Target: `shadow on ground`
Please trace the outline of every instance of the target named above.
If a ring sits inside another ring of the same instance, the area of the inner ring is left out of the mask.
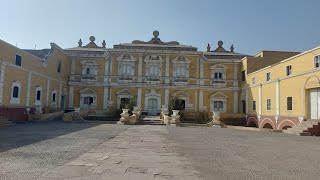
[[[41,141],[57,137],[63,135],[86,129],[94,127],[102,123],[65,123],[61,120],[54,120],[56,121],[40,122],[34,122],[18,123],[14,125],[10,126],[0,127],[0,153],[8,150],[18,148],[27,145],[35,143]]]

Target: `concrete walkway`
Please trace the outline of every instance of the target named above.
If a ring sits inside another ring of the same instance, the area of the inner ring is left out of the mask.
[[[43,175],[40,179],[92,179],[96,180],[101,179],[120,180],[167,179],[173,179],[194,180],[199,179],[199,175],[197,171],[193,169],[189,160],[184,157],[178,155],[174,145],[173,141],[169,139],[169,135],[165,126],[150,126],[146,125],[144,126],[133,126],[113,139],[106,141],[88,152],[67,163],[57,167]]]

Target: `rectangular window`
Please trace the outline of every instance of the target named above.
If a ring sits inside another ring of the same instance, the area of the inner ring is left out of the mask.
[[[245,81],[246,71],[242,71],[242,82],[244,82]]]
[[[291,97],[287,97],[287,110],[292,110],[293,108],[293,98]]]
[[[256,101],[253,101],[252,103],[252,107],[253,111],[256,111]]]
[[[289,65],[287,66],[286,67],[286,76],[290,76],[292,73],[292,67],[293,66]]]
[[[319,56],[315,56],[314,60],[314,64],[315,68],[319,68],[320,66],[320,54]]]
[[[267,99],[267,109],[268,111],[271,110],[271,99]]]
[[[266,80],[267,82],[271,80],[271,73],[269,72],[267,73],[266,74]]]
[[[16,59],[15,63],[17,66],[21,66],[22,64],[22,57],[20,55],[16,55]]]
[[[253,77],[252,80],[252,85],[255,85],[255,77]]]
[[[41,91],[37,91],[36,96],[36,100],[39,100],[37,101],[41,100]]]

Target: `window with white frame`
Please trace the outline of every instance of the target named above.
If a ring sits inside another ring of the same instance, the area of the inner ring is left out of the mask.
[[[21,83],[18,81],[13,81],[11,87],[12,91],[11,94],[10,103],[13,104],[20,104],[21,90]]]
[[[223,101],[214,101],[214,109],[215,111],[219,111],[223,109],[224,108],[224,104]]]
[[[161,73],[163,59],[162,58],[160,55],[149,55],[144,59],[145,65],[145,78],[147,82],[150,81],[152,82],[157,81],[161,81],[162,71]]]
[[[287,97],[287,110],[290,111],[293,109],[293,98],[291,97]]]
[[[316,56],[314,58],[314,66],[315,68],[319,68],[320,66],[320,55]]]
[[[271,80],[271,73],[269,72],[267,73],[266,74],[266,80],[267,82]]]
[[[255,82],[255,77],[253,77],[252,80],[252,85],[255,85],[256,81]]]
[[[35,101],[38,102],[36,101],[41,101],[42,90],[41,86],[37,86],[36,88],[36,92]]]
[[[82,73],[81,80],[84,81],[97,81],[98,79],[98,65],[96,61],[92,60],[83,60],[82,62],[81,60],[82,69]]]
[[[188,84],[189,72],[189,66],[191,62],[188,58],[180,56],[172,60],[173,66],[173,79],[175,84]]]
[[[271,109],[271,99],[267,99],[267,110],[270,111]]]
[[[292,73],[292,67],[293,66],[289,65],[287,66],[286,67],[286,76],[290,76]]]
[[[217,92],[210,96],[210,111],[213,112],[218,112],[223,113],[227,112],[227,99],[228,97],[221,92]]]
[[[128,82],[126,81],[131,81],[133,80],[134,72],[134,63],[135,59],[132,55],[128,54],[123,54],[117,58],[118,64],[118,79],[121,83],[121,81]]]
[[[57,101],[57,94],[56,90],[53,90],[51,96],[51,106],[55,106]]]
[[[211,84],[214,85],[226,85],[226,74],[227,66],[226,66],[222,64],[217,64],[219,65],[214,65],[210,67],[211,73]]]

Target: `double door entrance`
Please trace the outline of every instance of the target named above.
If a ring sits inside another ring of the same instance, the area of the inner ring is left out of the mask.
[[[313,119],[320,119],[320,89],[311,89],[310,92],[310,118]]]
[[[157,115],[158,111],[158,100],[156,99],[148,99],[148,115]]]

